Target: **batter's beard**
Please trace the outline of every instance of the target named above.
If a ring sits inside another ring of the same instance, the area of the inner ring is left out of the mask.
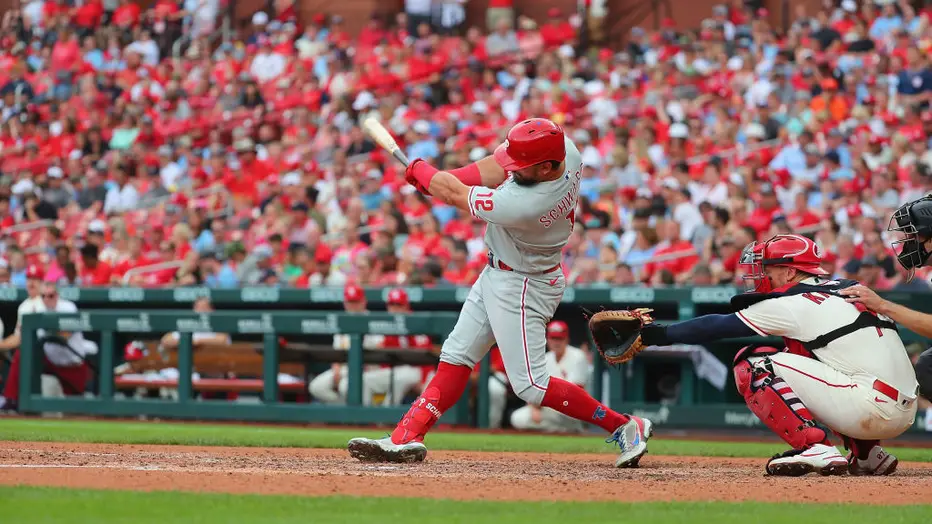
[[[526,178],[521,178],[513,175],[512,177],[514,181],[517,185],[526,186],[524,187],[536,185],[537,181],[525,179]]]

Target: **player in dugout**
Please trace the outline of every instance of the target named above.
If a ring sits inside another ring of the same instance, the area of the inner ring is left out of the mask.
[[[910,279],[917,268],[926,267],[932,250],[932,193],[901,206],[891,217],[888,230],[900,236],[891,244],[896,252],[898,261],[908,273]],[[839,291],[848,297],[847,301],[861,303],[870,310],[886,316],[910,330],[924,337],[932,338],[932,314],[920,312],[890,301],[881,297],[871,289],[863,285],[858,285]],[[932,399],[932,347],[920,355],[915,365],[915,370],[920,389],[920,395],[927,399]]]

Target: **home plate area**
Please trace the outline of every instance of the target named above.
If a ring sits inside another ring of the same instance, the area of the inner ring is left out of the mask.
[[[823,477],[777,478],[764,475],[765,458],[749,459],[646,455],[638,469],[615,469],[612,454],[557,454],[431,451],[423,464],[366,464],[350,459],[345,450],[320,449],[248,448],[13,442],[0,442],[0,484],[82,488],[305,495],[404,496],[469,500],[662,501],[682,500],[761,501],[789,500],[818,503],[915,504],[932,503],[928,480],[932,478],[932,464],[902,462],[895,475],[888,477]]]

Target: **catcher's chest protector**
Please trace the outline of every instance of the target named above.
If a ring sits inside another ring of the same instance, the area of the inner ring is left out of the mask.
[[[827,346],[830,342],[864,328],[897,329],[896,324],[888,320],[881,319],[874,313],[868,310],[861,304],[852,304],[862,312],[855,321],[827,332],[809,341],[801,341],[784,337],[788,350],[792,353],[812,358],[816,358],[813,351]],[[844,297],[838,293],[839,290],[858,285],[858,281],[847,279],[840,279],[827,281],[817,285],[799,283],[783,291],[766,293],[746,293],[733,296],[730,302],[736,312],[762,301],[782,297],[818,293]]]

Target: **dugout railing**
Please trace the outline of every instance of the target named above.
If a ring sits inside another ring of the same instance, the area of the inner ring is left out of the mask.
[[[357,314],[314,312],[219,312],[204,314],[182,311],[145,312],[128,310],[118,311],[104,310],[74,314],[28,314],[23,317],[20,374],[20,410],[25,413],[57,412],[61,413],[127,417],[143,415],[158,417],[186,419],[362,424],[396,422],[405,411],[404,406],[365,406],[362,401],[362,376],[365,359],[362,334],[422,334],[444,338],[452,329],[457,316],[450,313],[416,313],[405,315],[382,313]],[[346,359],[349,380],[346,405],[311,404],[279,401],[279,374],[280,336],[298,339],[302,336],[348,334],[352,340]],[[235,338],[239,336],[257,337],[261,340],[263,364],[261,404],[236,403],[225,400],[199,400],[194,398],[192,377],[194,352],[192,334],[205,332],[227,333]],[[122,334],[138,335],[167,333],[179,331],[177,400],[118,398],[114,395],[114,369],[118,362],[117,337]],[[61,332],[99,333],[100,339],[96,395],[59,398],[42,397],[39,386],[44,354],[38,346],[37,334],[40,329],[50,333]],[[464,424],[468,422],[468,405],[462,401],[444,416],[443,422]],[[487,389],[478,388],[479,412],[487,412]],[[483,373],[487,378],[489,365],[485,362]]]
[[[20,409],[26,413],[54,412],[102,416],[146,416],[186,419],[348,424],[393,423],[403,414],[405,406],[365,406],[362,401],[362,376],[367,351],[362,346],[363,334],[428,334],[440,342],[454,326],[457,314],[446,312],[418,313],[399,315],[384,313],[352,314],[334,312],[260,311],[226,311],[204,314],[182,311],[101,310],[70,314],[30,314],[23,317],[20,399]],[[660,424],[689,428],[754,427],[761,425],[742,404],[721,402],[721,397],[701,398],[692,363],[687,359],[674,361],[680,370],[682,394],[676,403],[647,403],[642,391],[649,376],[644,367],[653,359],[647,353],[621,368],[607,369],[599,358],[593,358],[594,370],[589,389],[613,408],[652,417]],[[346,356],[349,376],[347,404],[340,406],[279,401],[278,371],[282,336],[292,340],[338,334],[350,334],[352,344]],[[236,403],[225,400],[198,400],[194,395],[191,376],[193,357],[192,333],[220,332],[261,342],[263,365],[263,387],[259,404]],[[160,334],[179,331],[177,400],[118,398],[114,395],[114,367],[120,361],[122,337]],[[100,337],[95,396],[46,398],[39,391],[42,353],[37,346],[37,330],[95,333]],[[482,363],[477,388],[475,418],[471,417],[468,395],[444,417],[443,422],[488,427],[488,379],[490,374],[487,357]],[[727,355],[746,343],[780,343],[779,339],[748,338],[719,343]],[[692,289],[693,298],[715,298],[721,295],[706,295]],[[904,332],[906,341],[923,340],[912,332]],[[672,290],[648,290],[663,293]]]

